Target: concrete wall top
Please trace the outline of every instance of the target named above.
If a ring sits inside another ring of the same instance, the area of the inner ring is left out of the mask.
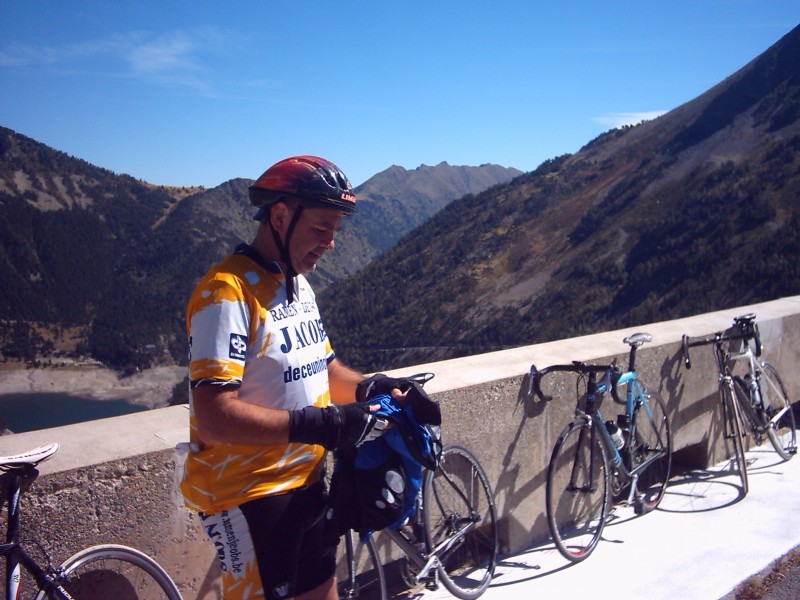
[[[408,375],[419,372],[432,372],[437,375],[425,388],[431,393],[446,391],[519,376],[529,372],[532,363],[541,368],[548,365],[569,363],[575,360],[586,361],[629,352],[629,346],[623,343],[623,338],[639,331],[645,331],[654,336],[653,344],[662,345],[681,341],[683,333],[692,336],[705,335],[728,329],[732,324],[733,318],[754,311],[762,330],[766,321],[800,313],[800,295],[767,302],[733,308],[695,316],[584,336],[420,365],[386,372],[395,376]]]
[[[188,405],[181,405],[60,427],[5,436],[0,436],[0,456],[12,455],[54,442],[61,444],[58,453],[38,467],[39,472],[43,475],[95,465],[173,448],[180,442],[188,440]]]

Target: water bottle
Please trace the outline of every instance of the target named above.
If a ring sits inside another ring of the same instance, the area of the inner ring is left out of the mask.
[[[615,422],[611,421],[606,421],[605,426],[609,434],[617,449],[621,449],[624,445],[625,442],[622,433],[620,429]]]
[[[629,437],[631,422],[630,417],[626,414],[621,414],[617,416],[617,424],[623,439],[623,446],[626,442]]]
[[[759,387],[755,379],[753,379],[749,374],[745,376],[746,381],[747,381],[750,393],[750,397],[752,405],[759,407],[761,406],[761,399]]]

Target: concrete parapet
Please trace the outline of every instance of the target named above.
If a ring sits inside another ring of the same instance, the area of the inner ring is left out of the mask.
[[[573,414],[576,399],[574,378],[555,376],[551,388],[560,392],[548,405],[528,396],[530,364],[540,367],[577,360],[603,362],[617,359],[622,366],[627,364],[628,348],[621,339],[640,330],[653,334],[653,342],[642,347],[637,354],[637,371],[650,388],[660,391],[667,404],[672,426],[676,467],[706,467],[730,454],[720,432],[720,407],[714,357],[710,347],[692,350],[692,370],[684,368],[681,352],[681,338],[684,333],[696,338],[729,328],[735,316],[755,311],[764,345],[764,357],[781,371],[791,400],[800,397],[800,385],[795,370],[800,358],[800,296],[671,321],[633,326],[626,329],[405,368],[391,373],[401,376],[428,370],[437,375],[426,387],[443,409],[443,441],[465,445],[479,458],[493,486],[499,516],[502,552],[514,552],[548,536],[543,499],[547,465],[557,436]],[[40,468],[41,476],[23,500],[23,526],[26,536],[42,540],[59,562],[87,545],[114,542],[132,545],[153,555],[179,583],[187,600],[219,598],[219,588],[213,550],[205,538],[196,516],[183,509],[174,484],[175,444],[188,439],[188,411],[185,405],[58,428],[0,437],[0,455],[11,455],[53,441],[61,443],[61,450]],[[613,417],[618,407],[606,401],[602,412]]]

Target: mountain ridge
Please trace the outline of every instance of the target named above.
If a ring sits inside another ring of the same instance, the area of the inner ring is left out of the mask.
[[[375,175],[353,190],[358,198],[356,214],[344,222],[336,241],[336,248],[347,248],[350,255],[343,257],[338,249],[330,253],[320,261],[316,272],[309,278],[317,291],[356,272],[374,258],[390,248],[406,233],[424,222],[450,202],[467,194],[479,192],[523,174],[519,170],[486,163],[477,167],[451,165],[443,161],[434,166],[422,165],[412,170],[394,165]]]

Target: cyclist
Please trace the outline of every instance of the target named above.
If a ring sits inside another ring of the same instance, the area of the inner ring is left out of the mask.
[[[269,167],[248,190],[259,224],[252,244],[243,244],[208,271],[192,294],[187,310],[192,394],[190,416],[191,447],[181,488],[187,505],[198,512],[206,532],[218,552],[225,598],[335,598],[335,548],[324,534],[325,491],[321,480],[325,450],[356,446],[383,434],[389,421],[373,415],[362,401],[373,394],[392,392],[399,382],[381,375],[367,378],[337,360],[321,319],[314,294],[304,275],[313,271],[320,258],[334,247],[334,237],[344,217],[355,213],[356,199],[349,181],[335,164],[315,156],[294,156]]]

